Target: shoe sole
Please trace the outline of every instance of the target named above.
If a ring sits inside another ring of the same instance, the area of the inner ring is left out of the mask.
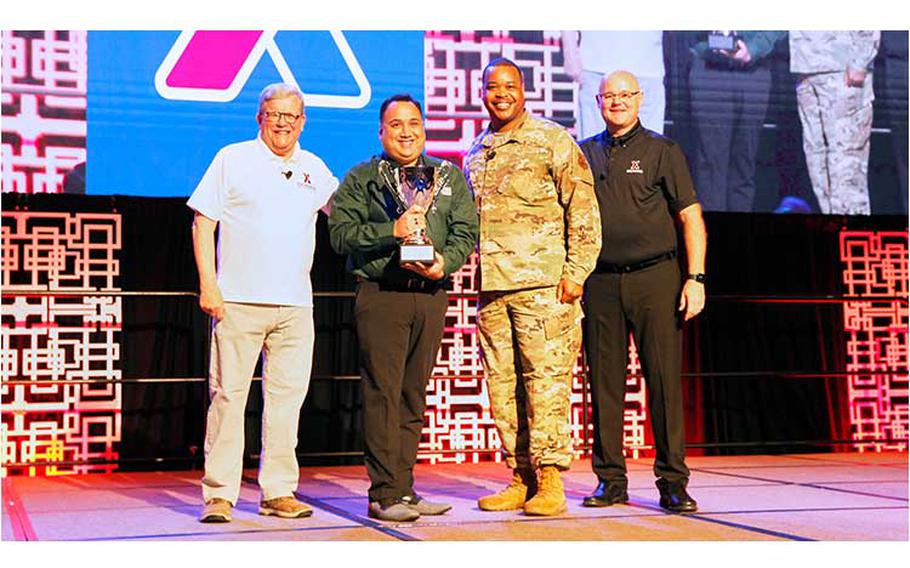
[[[548,512],[541,511],[529,510],[525,506],[524,511],[525,515],[536,516],[554,516],[562,514],[567,511],[567,506],[565,502],[555,511],[553,512],[546,511]]]
[[[484,506],[478,503],[478,507],[480,510],[494,512],[502,511],[519,510],[524,508],[524,503],[520,504],[516,506],[502,507],[496,507]]]
[[[423,516],[436,516],[444,514],[453,508],[450,506],[443,509],[427,510],[422,510],[418,508],[414,507],[409,507],[414,511]]]
[[[589,501],[588,499],[583,500],[582,504],[584,507],[601,508],[609,507],[616,504],[623,504],[628,503],[629,499],[626,497],[624,498],[610,501],[594,500]]]
[[[297,513],[290,513],[269,508],[259,507],[259,515],[270,516],[270,515],[288,519],[309,517],[313,514],[313,510],[304,510]]]
[[[368,511],[368,517],[377,520],[387,522],[414,522],[420,518],[419,512],[416,517],[398,518],[399,519],[384,518],[378,515]]]
[[[681,514],[694,513],[698,511],[697,507],[681,509],[675,509],[663,506],[660,507],[666,511],[672,513]]]
[[[200,518],[198,522],[207,523],[226,523],[231,522],[232,518],[230,516],[219,514],[212,514]]]

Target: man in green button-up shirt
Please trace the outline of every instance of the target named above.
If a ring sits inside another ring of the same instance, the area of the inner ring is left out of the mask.
[[[427,382],[441,342],[448,299],[443,285],[448,276],[460,268],[474,249],[479,228],[473,197],[459,168],[423,155],[425,135],[421,105],[408,95],[396,95],[383,102],[380,112],[382,153],[349,170],[335,196],[328,224],[332,246],[338,253],[348,255],[348,268],[358,279],[354,315],[359,344],[364,416],[365,463],[370,479],[368,516],[394,522],[413,521],[421,515],[439,515],[450,509],[450,504],[428,502],[414,492],[413,468],[423,423]],[[425,207],[413,206],[405,209],[403,197],[394,186],[401,166],[435,166],[437,176],[446,181],[437,186],[435,199]],[[424,228],[435,248],[433,263],[400,262],[399,241],[418,230]]]

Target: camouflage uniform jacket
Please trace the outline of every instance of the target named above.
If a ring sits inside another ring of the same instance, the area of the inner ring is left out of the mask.
[[[809,74],[844,71],[849,67],[855,70],[871,69],[879,47],[881,33],[877,31],[789,31],[790,69],[792,73]]]
[[[497,133],[487,129],[475,139],[465,159],[466,177],[475,194],[481,221],[479,246],[482,291],[505,291],[557,285],[563,277],[581,285],[594,269],[601,245],[601,230],[599,210],[593,187],[593,178],[584,155],[567,131],[555,123],[533,117],[526,110],[518,125],[507,132]]]
[[[380,160],[384,159],[397,169],[398,164],[384,154],[358,164],[348,171],[335,194],[328,222],[330,241],[336,253],[349,255],[347,268],[355,275],[371,280],[401,281],[420,277],[415,273],[400,267],[398,260],[398,240],[393,235],[394,222],[400,215],[390,190],[379,171]],[[456,165],[445,188],[441,188],[432,208],[426,213],[428,234],[435,248],[444,257],[444,270],[446,277],[460,268],[475,248],[478,220],[473,198],[461,172]],[[423,155],[418,159],[418,165],[437,166],[443,161]]]

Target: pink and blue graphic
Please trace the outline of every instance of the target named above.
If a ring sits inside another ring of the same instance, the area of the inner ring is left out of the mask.
[[[256,137],[258,128],[255,119],[259,91],[269,83],[284,82],[296,85],[304,92],[307,106],[307,120],[300,145],[320,156],[340,178],[354,164],[380,151],[378,136],[378,110],[382,100],[395,93],[409,93],[422,100],[424,91],[424,32],[252,31],[104,32],[89,33],[88,123],[87,172],[86,192],[90,194],[118,194],[184,197],[191,192],[219,148],[227,144]]]
[[[155,75],[156,90],[166,99],[217,102],[231,102],[245,86],[253,70],[267,54],[283,81],[303,89],[274,39],[275,31],[185,31],[180,34]],[[307,106],[359,109],[367,105],[371,97],[371,87],[343,32],[331,30],[330,34],[359,90],[355,95],[324,94],[305,91]]]

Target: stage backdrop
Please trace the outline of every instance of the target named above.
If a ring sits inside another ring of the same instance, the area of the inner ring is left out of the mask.
[[[392,93],[409,92],[426,103],[428,151],[459,162],[475,134],[487,125],[480,97],[481,68],[499,54],[514,60],[524,70],[529,111],[559,122],[580,139],[604,127],[592,99],[598,73],[618,66],[634,70],[644,81],[644,126],[667,133],[684,147],[707,210],[726,210],[713,199],[718,187],[701,175],[727,159],[699,165],[698,156],[710,145],[693,134],[704,121],[703,102],[743,93],[742,106],[731,115],[723,115],[715,104],[708,120],[718,135],[706,137],[709,142],[744,128],[737,116],[749,119],[750,144],[731,143],[730,163],[751,175],[756,195],[742,211],[820,212],[807,172],[796,92],[799,77],[791,72],[788,32],[762,32],[770,42],[756,67],[701,78],[697,48],[708,32],[646,31],[641,32],[532,30],[522,31],[254,31],[116,32],[52,31],[3,31],[3,191],[188,196],[219,146],[255,136],[256,95],[267,82],[284,81],[298,84],[306,94],[308,121],[300,142],[323,157],[339,178],[355,162],[378,150],[377,117],[379,103]],[[874,93],[868,177],[872,214],[907,213],[907,31],[884,31],[876,39],[872,81]]]
[[[377,151],[378,104],[387,95],[403,91],[425,97],[428,152],[457,161],[487,120],[480,98],[481,70],[495,56],[511,57],[525,70],[528,109],[578,132],[579,86],[566,72],[564,37],[559,31],[299,32],[3,32],[3,190],[31,193],[77,192],[175,197],[4,196],[4,310],[4,378],[34,383],[4,386],[4,427],[17,433],[4,448],[4,464],[46,460],[69,472],[110,466],[72,466],[78,459],[198,459],[205,402],[206,324],[192,297],[116,297],[120,291],[191,291],[196,283],[184,201],[219,146],[255,135],[256,95],[263,84],[280,80],[300,83],[310,103],[302,145],[321,154],[339,177],[353,163]],[[907,304],[891,297],[906,294],[906,219],[792,218],[733,214],[708,216],[711,235],[709,310],[690,327],[686,348],[686,396],[689,444],[737,444],[735,451],[766,451],[760,444],[777,441],[841,439],[870,440],[870,448],[906,445]],[[429,408],[421,458],[434,461],[483,459],[498,445],[486,401],[473,330],[475,278],[473,261],[456,276],[452,290],[469,294],[452,300],[447,319],[447,334],[428,392]],[[317,306],[316,375],[301,425],[301,451],[313,456],[358,456],[360,397],[356,376],[356,347],[347,300],[321,297]],[[800,144],[793,139],[793,108],[781,106],[763,127],[759,173],[768,203],[802,183]],[[632,347],[625,440],[633,454],[649,445],[645,394]],[[348,291],[352,286],[341,259],[328,250],[321,220],[313,282],[317,291]],[[722,299],[723,294],[839,294],[874,295],[877,303],[838,304],[753,303]],[[685,68],[686,34],[662,33],[669,101],[687,101],[688,93],[671,72]],[[573,387],[573,433],[580,454],[591,444],[580,366]],[[668,101],[666,129],[685,143],[685,113]],[[254,393],[250,404],[248,449],[256,455],[259,401]],[[776,96],[792,105],[792,78],[779,72]],[[191,378],[196,382],[115,383],[121,378]],[[74,286],[88,298],[35,296]],[[843,227],[897,231],[836,237]],[[103,282],[77,280],[101,262]],[[882,125],[872,142],[890,142],[892,131]],[[101,231],[80,214],[102,213]],[[894,189],[880,175],[874,191]],[[786,141],[793,152],[780,154],[775,148]],[[62,378],[66,385],[39,383]]]

